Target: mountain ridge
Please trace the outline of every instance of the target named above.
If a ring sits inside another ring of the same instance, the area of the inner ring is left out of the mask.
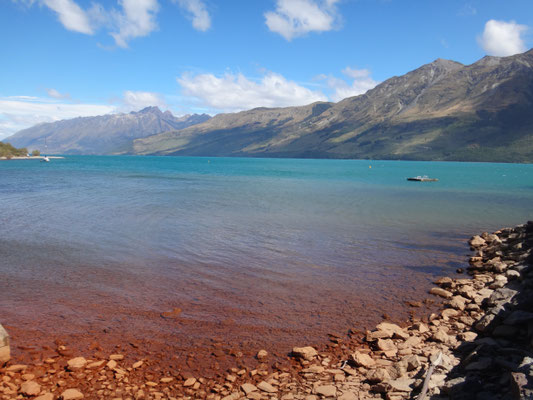
[[[22,130],[5,139],[17,147],[26,147],[30,149],[37,149],[53,154],[108,154],[130,152],[133,140],[173,129],[181,129],[208,120],[210,116],[203,114],[186,115],[181,117],[176,117],[169,111],[162,112],[158,107],[151,106],[138,111],[133,111],[128,113],[110,114],[88,117],[79,117],[71,119],[39,124],[27,129]]]
[[[337,103],[319,102],[304,106],[281,108],[261,108],[230,114],[220,114],[201,124],[136,140],[133,146],[134,154],[230,156],[349,158],[363,158],[533,162],[533,117],[528,110],[533,109],[533,50],[509,57],[485,57],[468,66],[451,60],[438,59],[403,75],[390,78],[363,94],[345,99]]]

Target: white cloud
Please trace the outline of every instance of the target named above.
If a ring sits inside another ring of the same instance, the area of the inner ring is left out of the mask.
[[[70,94],[67,93],[63,94],[62,94],[55,89],[51,88],[47,89],[46,89],[48,96],[57,99],[70,99]]]
[[[201,0],[174,0],[183,8],[189,12],[192,20],[193,27],[197,30],[201,31],[205,31],[209,29],[211,25],[211,21],[210,16],[203,1]]]
[[[42,0],[43,4],[52,10],[57,13],[59,19],[65,28],[69,30],[86,34],[93,34],[94,32],[87,14],[79,7],[77,3],[72,0]]]
[[[338,21],[339,17],[336,7],[337,0],[277,0],[276,10],[264,13],[266,24],[271,31],[281,34],[286,40],[290,41],[295,37],[302,36],[312,31],[321,32],[328,31],[333,29]]]
[[[339,101],[346,98],[363,94],[380,83],[381,82],[376,81],[370,76],[371,72],[366,69],[356,69],[349,67],[342,70],[344,75],[353,80],[350,84],[344,80],[331,76],[325,76],[323,75],[318,77],[319,80],[325,80],[327,85],[332,91],[330,98],[334,101]]]
[[[281,107],[303,105],[318,101],[324,101],[328,100],[321,92],[313,91],[285,78],[279,74],[268,72],[258,82],[251,80],[240,74],[227,73],[220,77],[210,74],[202,74],[194,75],[187,73],[176,79],[181,86],[185,95],[192,97],[204,105],[219,111],[231,112],[244,110],[259,107]]]
[[[506,22],[505,21],[489,20],[485,25],[484,33],[478,38],[478,42],[488,55],[497,56],[508,56],[524,52],[527,48],[522,35],[528,30],[528,26],[518,24],[514,21]]]
[[[122,104],[123,105],[119,108],[123,111],[137,111],[146,107],[152,106],[156,106],[160,108],[164,109],[168,108],[163,96],[160,94],[152,92],[134,91],[125,91],[123,95]]]
[[[28,128],[38,123],[49,122],[83,116],[90,116],[107,114],[115,111],[115,107],[107,105],[93,104],[74,104],[64,103],[49,99],[26,96],[15,96],[11,97],[0,97],[0,139],[4,138],[13,134],[22,129]]]
[[[155,17],[159,8],[157,0],[120,0],[119,2],[123,9],[121,13],[116,13],[115,18],[117,22],[119,31],[110,35],[115,39],[116,44],[121,47],[128,47],[127,41],[133,38],[147,35],[158,28]]]

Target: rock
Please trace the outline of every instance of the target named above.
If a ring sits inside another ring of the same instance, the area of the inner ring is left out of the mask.
[[[47,392],[33,399],[34,400],[54,400],[54,395],[51,393]]]
[[[511,389],[515,398],[518,399],[526,399],[525,392],[524,388],[528,385],[528,380],[525,374],[517,372],[511,372]]]
[[[265,350],[259,350],[256,356],[257,359],[260,360],[264,359],[268,356],[268,352]]]
[[[259,389],[254,385],[249,383],[245,383],[240,386],[240,387],[243,392],[247,395],[252,392],[256,391]]]
[[[411,392],[413,388],[409,387],[416,381],[414,379],[404,378],[399,378],[401,379],[391,380],[387,382],[391,387],[394,391],[407,392]]]
[[[465,367],[466,372],[467,371],[476,371],[485,370],[491,367],[492,363],[492,359],[487,357],[483,357],[478,360],[473,362],[472,362]]]
[[[397,350],[397,349],[393,341],[389,339],[378,339],[377,344],[377,348],[382,351],[392,351]]]
[[[337,390],[335,386],[331,385],[324,385],[322,386],[318,386],[314,388],[315,393],[320,395],[324,397],[335,397],[337,392]]]
[[[174,308],[172,311],[164,312],[161,313],[160,316],[165,319],[178,319],[182,311],[180,308]]]
[[[67,361],[67,366],[70,371],[73,371],[78,370],[84,368],[87,364],[87,360],[83,357],[76,357]]]
[[[337,397],[337,400],[359,400],[359,397],[354,393],[350,391],[344,391],[342,395]]]
[[[322,366],[317,365],[313,365],[303,370],[302,369],[302,373],[309,373],[318,374],[324,372],[325,368]]]
[[[509,325],[514,325],[528,323],[533,320],[533,313],[521,310],[514,310],[503,322],[504,324]]]
[[[432,339],[437,342],[443,343],[447,343],[449,340],[449,336],[443,329],[439,329],[432,335]]]
[[[261,381],[257,386],[258,389],[265,392],[270,393],[275,393],[279,390],[273,386],[265,381]]]
[[[142,366],[145,363],[142,361],[139,361],[135,362],[132,366],[133,369],[136,369]]]
[[[77,389],[66,389],[61,395],[62,400],[74,400],[83,399],[84,397],[84,395]]]
[[[452,293],[444,289],[437,287],[430,289],[429,293],[435,295],[445,298],[450,298],[452,297]]]
[[[112,369],[116,368],[118,364],[117,363],[115,360],[110,360],[106,365],[109,369]]]
[[[6,363],[10,360],[10,345],[9,336],[6,330],[3,328],[1,324],[0,325],[0,367]]]
[[[459,313],[457,310],[453,309],[444,309],[441,313],[442,316],[445,321],[447,321],[450,317],[454,317],[459,315]]]
[[[119,361],[124,359],[124,355],[120,354],[113,354],[109,356],[109,359],[112,360]]]
[[[419,358],[415,355],[408,355],[410,356],[403,357],[400,362],[400,364],[404,366],[407,371],[410,371],[418,369],[421,365]]]
[[[184,387],[188,387],[193,386],[196,382],[197,381],[196,378],[192,377],[189,378],[184,381],[183,385]]]
[[[366,378],[369,382],[374,383],[378,383],[386,381],[390,379],[391,378],[389,372],[384,368],[379,368],[372,370],[367,373]]]
[[[9,372],[19,372],[25,370],[27,367],[27,365],[20,364],[17,364],[10,366],[6,368],[6,371]]]
[[[386,337],[391,338],[407,339],[409,336],[401,327],[395,324],[387,322],[382,322],[375,327],[379,331],[387,333]],[[385,336],[382,337],[385,338]]]
[[[41,390],[41,386],[36,382],[34,381],[27,381],[21,384],[20,393],[21,393],[26,396],[34,396],[39,394]]]
[[[297,358],[304,359],[309,361],[311,360],[318,355],[317,351],[312,347],[308,346],[306,347],[294,347],[292,351],[292,354]]]
[[[169,383],[173,381],[175,379],[172,377],[164,377],[160,379],[160,382],[163,383]]]
[[[477,248],[482,246],[486,244],[486,241],[478,235],[474,235],[470,240],[469,243],[473,248]]]
[[[355,362],[356,366],[361,367],[369,368],[375,365],[375,362],[369,355],[356,351],[352,356],[353,361]]]
[[[495,318],[495,315],[491,314],[486,314],[477,322],[476,322],[474,326],[477,331],[481,332],[485,332],[489,327]]]
[[[518,271],[514,270],[507,270],[505,274],[505,275],[509,281],[513,280],[518,279],[520,278],[520,274]]]
[[[459,334],[459,337],[461,340],[470,342],[475,340],[476,339],[478,335],[474,332],[468,331],[470,332],[463,332]]]
[[[447,304],[451,307],[457,310],[461,311],[465,309],[467,302],[468,304],[468,299],[460,295],[455,295],[457,296],[454,296],[449,300]]]
[[[105,363],[105,360],[102,360],[93,362],[87,364],[86,367],[90,369],[95,368],[97,368],[101,366]]]
[[[412,325],[412,329],[419,332],[420,333],[425,333],[429,331],[428,327],[423,323],[421,322],[419,322]]]

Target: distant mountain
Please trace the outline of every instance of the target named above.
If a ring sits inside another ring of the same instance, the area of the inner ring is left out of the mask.
[[[467,67],[457,62],[439,59],[402,76],[389,79],[363,95],[345,99],[337,103],[320,102],[301,107],[277,108],[260,108],[233,114],[220,114],[203,123],[179,130],[175,130],[136,140],[133,149],[136,154],[231,156],[299,157],[336,158],[494,161],[533,162],[533,50],[506,58],[486,57]]]
[[[30,150],[37,149],[44,153],[53,154],[112,154],[130,152],[133,139],[141,138],[171,130],[182,129],[208,120],[210,116],[204,114],[200,115],[188,115],[178,118],[169,111],[162,112],[158,107],[148,107],[140,111],[123,114],[113,114],[91,117],[82,117],[50,123],[43,123],[27,129],[22,130],[3,140],[17,147],[26,147]]]

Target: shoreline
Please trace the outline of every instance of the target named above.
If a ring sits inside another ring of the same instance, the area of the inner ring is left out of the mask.
[[[414,398],[422,389],[426,372],[438,354],[442,353],[441,364],[436,367],[428,386],[430,395],[440,398],[476,398],[460,396],[465,392],[465,382],[478,382],[485,374],[501,375],[501,371],[492,371],[500,364],[512,372],[506,381],[491,388],[493,393],[500,387],[503,393],[533,394],[528,385],[532,374],[521,372],[519,364],[512,368],[504,353],[499,364],[495,362],[494,348],[507,348],[518,343],[508,343],[509,335],[523,334],[523,326],[533,320],[525,310],[509,310],[520,293],[526,294],[533,277],[529,274],[533,239],[533,222],[513,228],[506,228],[489,235],[475,236],[470,243],[476,254],[470,260],[469,272],[473,279],[439,278],[430,293],[447,301],[443,308],[425,318],[415,318],[401,327],[386,320],[367,333],[351,331],[348,336],[328,335],[330,342],[317,350],[311,347],[295,348],[284,360],[276,360],[262,349],[250,360],[237,351],[231,357],[235,366],[219,372],[215,378],[207,379],[175,367],[162,370],[157,355],[129,355],[129,350],[142,348],[142,343],[125,343],[116,349],[118,354],[105,354],[96,342],[89,357],[81,359],[60,340],[55,343],[56,347],[41,350],[18,348],[36,356],[36,360],[26,366],[10,364],[0,371],[3,381],[0,385],[0,399],[12,399],[21,393],[42,400],[52,400],[68,389],[77,389],[87,398],[127,398],[134,399],[194,397],[215,400],[260,399],[279,398],[286,400],[336,397],[344,400],[377,398],[398,399]],[[528,348],[514,352],[531,354],[530,343]],[[516,313],[512,325],[507,318]],[[24,391],[33,387],[32,395]],[[501,396],[492,398],[526,398]],[[499,315],[504,312],[510,314],[504,318]],[[498,343],[507,340],[504,347]]]

